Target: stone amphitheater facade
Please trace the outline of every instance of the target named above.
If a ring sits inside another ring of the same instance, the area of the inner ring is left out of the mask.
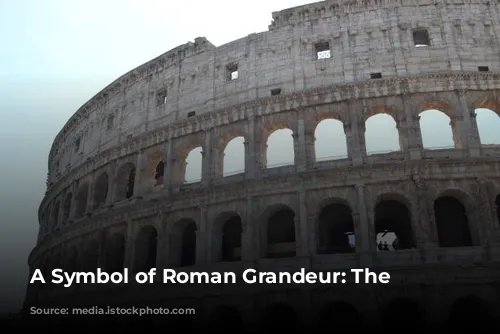
[[[180,271],[241,271],[248,267],[263,271],[311,270],[316,271],[368,268],[391,273],[390,285],[218,285],[202,286],[162,284],[136,285],[82,285],[68,288],[29,284],[25,305],[66,305],[73,306],[116,305],[190,307],[203,310],[189,320],[200,324],[223,305],[247,323],[256,323],[267,310],[288,310],[298,324],[325,319],[325,309],[344,316],[360,316],[364,323],[382,324],[391,305],[415,315],[420,311],[425,322],[446,322],[459,304],[498,313],[500,266],[500,146],[480,144],[475,108],[488,108],[500,114],[500,1],[472,0],[389,0],[339,1],[320,2],[275,12],[269,29],[215,48],[205,37],[180,46],[123,75],[78,109],[57,136],[50,151],[47,191],[39,210],[40,231],[37,244],[29,257],[30,270],[64,268],[69,271],[94,271],[98,267],[109,271],[175,268]],[[392,116],[398,127],[401,150],[388,153],[368,155],[366,151],[365,122],[369,117],[383,113]],[[327,118],[343,122],[348,154],[346,158],[317,162],[314,149],[316,125]],[[450,118],[455,148],[430,150],[423,148],[418,116],[427,109],[438,109]],[[272,132],[287,128],[293,131],[294,165],[266,169],[266,140]],[[245,171],[239,174],[223,177],[224,148],[234,137],[244,137]],[[202,173],[200,182],[185,183],[186,155],[197,146],[202,148]],[[379,251],[375,236],[384,231],[393,231],[399,240],[393,251]],[[178,318],[152,317],[155,325]],[[356,236],[353,244],[346,243],[348,231]]]

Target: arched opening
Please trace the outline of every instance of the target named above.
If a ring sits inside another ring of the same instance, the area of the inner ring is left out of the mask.
[[[455,146],[453,131],[451,124],[451,119],[444,112],[433,109],[423,111],[419,115],[419,124],[422,140],[423,149],[443,149],[454,148]]]
[[[226,262],[241,261],[241,246],[242,224],[241,219],[238,215],[234,215],[225,222],[222,228],[221,255],[221,261]]]
[[[396,298],[386,304],[382,311],[382,320],[386,328],[392,328],[396,325],[400,324],[404,324],[406,331],[419,333],[424,329],[425,323],[424,311],[422,306],[418,301],[408,298]]]
[[[285,129],[279,129],[271,133],[267,139],[266,160],[265,168],[272,168],[285,166],[290,165],[294,165],[295,161],[294,144],[293,136],[293,131],[287,128]]]
[[[347,205],[339,203],[333,203],[323,208],[319,214],[318,239],[318,253],[321,254],[344,253],[350,253],[355,252],[355,236],[354,223],[351,210]]]
[[[473,244],[466,210],[462,203],[453,197],[449,196],[438,197],[434,202],[434,209],[439,243],[440,247],[459,247],[472,246]]]
[[[122,166],[121,166],[117,174],[117,179],[115,189],[115,200],[118,201],[129,199],[134,195],[135,181],[135,176],[136,170],[134,164],[128,163]]]
[[[450,311],[449,322],[450,332],[474,332],[478,330],[478,328],[487,328],[495,333],[494,329],[498,329],[498,326],[495,321],[491,306],[486,301],[474,296],[469,296],[467,297],[463,297],[455,301],[452,306]]]
[[[117,272],[122,272],[124,268],[125,251],[125,247],[126,243],[125,236],[121,233],[115,233],[107,239],[106,252],[106,269],[108,273]]]
[[[476,116],[476,122],[480,139],[481,145],[500,145],[500,133],[498,130],[500,127],[500,115],[490,109],[483,108],[479,108],[475,110]]]
[[[53,231],[58,227],[59,219],[59,214],[60,204],[59,200],[55,203],[52,213],[52,215],[51,230]]]
[[[78,218],[83,217],[87,210],[88,187],[86,184],[82,186],[81,186],[75,198],[75,217]]]
[[[194,265],[196,262],[196,252],[197,244],[196,239],[197,225],[194,220],[185,218],[175,223],[172,229],[170,246],[171,262],[171,267],[185,267]]]
[[[208,332],[219,333],[225,333],[232,334],[241,333],[243,329],[243,323],[240,314],[238,310],[232,307],[226,306],[220,306],[213,310],[210,315],[208,321]]]
[[[188,154],[185,161],[186,164],[185,169],[184,183],[193,183],[200,182],[202,178],[202,167],[203,163],[202,158],[202,147],[198,147],[191,150]]]
[[[295,215],[294,211],[288,208],[281,208],[270,216],[267,222],[267,258],[284,258],[295,257],[296,253],[295,221]]]
[[[65,270],[69,273],[79,272],[78,271],[78,252],[76,246],[71,246],[66,253]]]
[[[83,271],[86,272],[93,272],[95,273],[98,267],[99,253],[99,243],[95,240],[91,240],[86,246],[85,248],[83,260]]]
[[[357,309],[351,304],[343,301],[336,301],[328,304],[320,311],[319,318],[319,324],[320,328],[334,328],[337,330],[346,330],[350,332],[361,329],[362,319],[361,315]]]
[[[498,195],[497,196],[495,200],[496,209],[497,219],[498,224],[500,225],[500,194]]]
[[[384,113],[379,113],[368,118],[365,123],[365,142],[367,155],[388,153],[401,150],[399,131],[397,127],[397,123],[391,115]]]
[[[232,139],[228,142],[224,150],[223,155],[223,177],[244,173],[245,171],[245,138],[241,136]]]
[[[109,178],[108,174],[104,172],[97,179],[95,183],[94,196],[94,207],[99,207],[105,204],[107,199],[108,193],[109,182]]]
[[[334,119],[325,119],[318,123],[314,133],[315,139],[315,153],[316,161],[322,161],[344,159],[348,158],[347,143],[343,124],[341,121]]]
[[[262,332],[267,333],[295,333],[300,332],[299,328],[298,317],[294,309],[290,306],[286,304],[282,303],[277,303],[265,309],[262,318]]]
[[[155,169],[155,177],[154,175],[155,181],[155,186],[158,186],[163,185],[164,181],[164,176],[165,166],[163,161],[160,161],[157,165]]]
[[[157,242],[158,234],[156,229],[152,226],[144,226],[138,233],[136,237],[135,246],[135,272],[144,272],[148,271],[153,268],[156,268],[157,252]]]
[[[65,224],[69,220],[71,211],[72,199],[72,193],[68,193],[64,201],[63,208],[63,219],[62,223]]]
[[[415,244],[411,224],[411,215],[406,205],[396,200],[387,199],[379,202],[375,208],[375,228],[377,247],[378,251],[394,251],[415,248]]]

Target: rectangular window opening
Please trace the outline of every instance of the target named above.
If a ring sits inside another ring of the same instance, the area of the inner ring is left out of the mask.
[[[371,73],[370,76],[371,79],[378,79],[382,78],[382,74],[380,73]]]
[[[238,79],[238,65],[236,64],[231,64],[226,67],[227,73],[227,79],[228,81],[232,81]]]
[[[167,94],[166,90],[162,90],[158,92],[157,93],[157,104],[158,106],[165,105],[167,102]]]
[[[281,88],[276,88],[278,89],[271,89],[271,96],[273,96],[280,95],[281,93]]]
[[[489,71],[489,67],[487,66],[478,66],[478,71],[483,72],[487,72]]]
[[[195,111],[192,111],[188,112],[187,116],[188,118],[193,117],[195,116],[196,112]]]
[[[413,31],[413,36],[414,46],[417,47],[425,47],[430,46],[430,40],[428,32],[426,29],[421,29]]]
[[[316,59],[318,60],[323,59],[327,59],[331,58],[331,52],[329,42],[323,42],[315,44],[315,49]]]

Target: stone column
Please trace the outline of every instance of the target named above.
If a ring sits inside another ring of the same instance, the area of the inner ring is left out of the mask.
[[[207,245],[207,216],[208,210],[207,206],[200,206],[200,218],[198,230],[196,232],[196,265],[205,265],[207,262],[207,252],[208,254]]]
[[[173,162],[175,161],[172,157],[173,145],[171,135],[170,135],[165,145],[165,155],[164,160],[165,164],[163,189],[167,189],[168,194],[170,195],[172,191],[172,182]]]
[[[372,224],[374,220],[369,217],[374,215],[369,212],[366,204],[365,193],[365,186],[362,184],[357,184],[355,187],[357,192],[358,204],[358,210],[359,218],[357,217],[355,218],[359,220],[358,225],[359,235],[360,236],[356,235],[356,248],[360,250],[359,253],[359,265],[362,267],[370,267],[373,261],[372,254],[375,250],[375,245],[376,241],[373,235],[374,233],[372,232],[373,228]]]
[[[212,157],[213,153],[212,137],[210,131],[205,131],[205,140],[204,145],[202,151],[202,178],[201,182],[202,182],[204,186],[208,186],[213,178],[212,171],[213,170],[212,165],[213,161]]]
[[[245,139],[245,175],[247,179],[251,179],[255,178],[257,164],[256,149],[255,125],[255,121],[254,117],[249,117],[247,123],[247,129]]]
[[[158,227],[157,248],[157,262],[156,264],[157,272],[161,272],[163,269],[167,269],[169,264],[169,243],[168,245],[169,240],[165,222],[164,221],[162,212],[160,213],[157,219],[158,220],[157,229]]]
[[[241,251],[242,255],[242,261],[246,262],[250,262],[254,261],[258,259],[259,252],[260,242],[255,238],[257,229],[256,228],[256,222],[253,215],[253,202],[251,196],[247,196],[246,203],[246,210],[244,222],[243,226],[242,239],[242,247]]]
[[[345,124],[344,129],[346,134],[346,138],[348,149],[348,153],[352,161],[353,165],[362,165],[365,157],[366,157],[365,132],[365,124],[363,120],[358,118],[358,116],[354,112],[350,113],[349,121]],[[350,103],[350,108],[356,108],[358,104],[354,104]]]
[[[145,167],[144,154],[143,150],[139,150],[137,153],[137,157],[136,170],[134,182],[134,192],[133,197],[139,197],[143,194],[142,179],[142,175],[144,171]]]
[[[480,152],[481,144],[478,130],[476,120],[476,116],[473,104],[467,100],[466,94],[466,90],[457,90],[457,93],[461,117],[462,119],[459,130],[461,142],[463,143],[463,148],[467,148],[470,156],[475,157],[480,156]]]
[[[135,237],[136,229],[133,223],[133,221],[129,220],[128,219],[127,224],[126,241],[124,261],[124,267],[129,269],[129,274],[133,274],[134,267],[133,265],[135,249]]]
[[[489,188],[488,181],[483,178],[477,178],[478,190],[478,215],[479,220],[476,225],[478,229],[478,235],[480,239],[480,245],[488,245],[494,243],[495,237],[498,230],[498,224],[496,227],[494,223],[495,220],[493,214],[495,206],[494,204],[495,196],[489,192]]]
[[[298,172],[307,170],[307,153],[305,124],[303,119],[299,119],[297,125],[296,132],[293,133],[294,143],[294,163]]]
[[[85,211],[86,214],[92,213],[94,208],[94,203],[95,185],[96,173],[97,172],[93,171],[87,187],[87,203]]]
[[[105,203],[107,205],[113,204],[114,196],[116,181],[115,182],[116,167],[116,163],[112,163],[109,170],[107,171],[108,173],[108,192]]]
[[[107,242],[107,238],[106,231],[104,230],[100,230],[98,236],[99,240],[98,261],[98,268],[102,268],[106,269],[107,263]]]
[[[420,116],[418,116],[418,112],[417,107],[412,100],[411,97],[406,94],[402,97],[406,122],[407,148],[410,160],[421,160],[423,146],[420,125]]]
[[[299,193],[299,219],[296,219],[296,223],[298,221],[299,224],[298,229],[296,226],[296,235],[298,236],[297,249],[297,255],[301,257],[308,257],[311,255],[309,249],[309,233],[307,209],[306,200],[306,193],[303,189]]]

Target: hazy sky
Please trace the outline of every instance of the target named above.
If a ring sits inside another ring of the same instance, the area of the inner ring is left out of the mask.
[[[252,33],[266,30],[271,21],[271,12],[307,3],[307,0],[256,0],[250,1],[206,0],[91,0],[83,1],[61,0],[0,0],[0,137],[0,151],[2,158],[0,165],[0,300],[5,301],[0,307],[0,312],[16,310],[21,306],[28,277],[27,256],[35,244],[38,227],[37,218],[38,206],[44,194],[47,169],[47,159],[51,143],[62,126],[77,109],[96,93],[125,72],[179,45],[203,35],[217,46]],[[323,147],[325,156],[342,155],[342,148],[327,152],[332,145],[327,143]],[[278,149],[274,160],[270,159],[271,164],[283,163],[292,156],[276,155],[284,150]],[[317,137],[329,137],[331,130],[323,130]],[[286,133],[277,139],[282,143],[290,136]],[[374,136],[381,136],[390,132],[382,130]],[[377,145],[373,149],[380,150],[388,149]],[[441,143],[436,146],[448,146],[449,142]]]

